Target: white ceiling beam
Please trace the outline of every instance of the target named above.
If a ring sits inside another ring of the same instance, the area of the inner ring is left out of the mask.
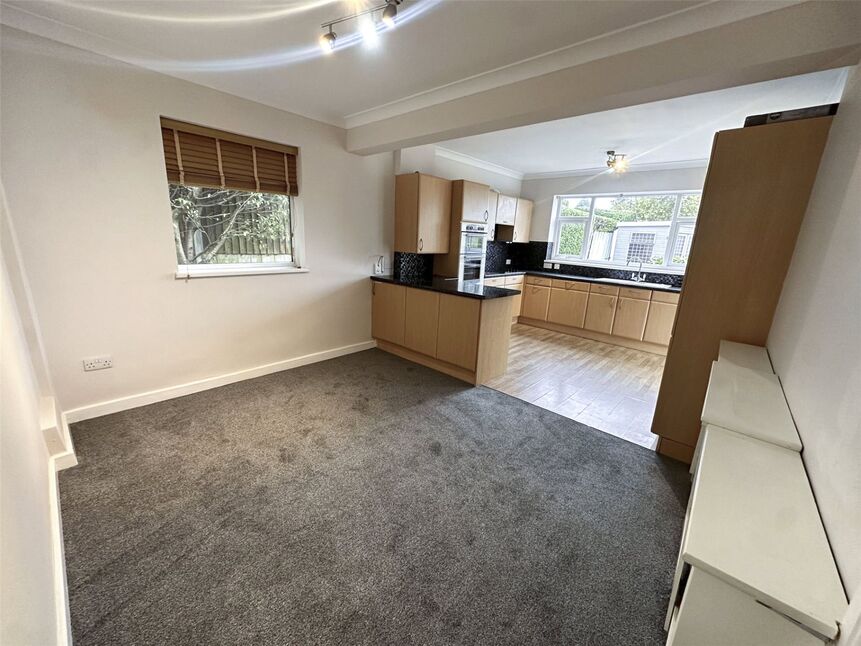
[[[861,2],[810,2],[791,6],[721,26],[584,63],[350,128],[347,132],[347,149],[358,154],[370,154],[639,104],[854,64],[861,58]]]

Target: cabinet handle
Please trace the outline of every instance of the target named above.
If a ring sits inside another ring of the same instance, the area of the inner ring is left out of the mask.
[[[517,234],[515,230],[513,233],[513,240],[516,240],[517,236]]]
[[[487,222],[489,218],[489,211],[487,210],[485,210],[484,215],[484,221]]]
[[[418,246],[419,251],[421,251],[423,248],[423,239],[419,237]]]

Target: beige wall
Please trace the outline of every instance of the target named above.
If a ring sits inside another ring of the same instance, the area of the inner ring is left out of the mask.
[[[844,583],[859,616],[861,601],[861,74],[857,69],[848,82],[832,128],[768,341],[768,347],[804,445],[803,457]],[[861,627],[856,627],[857,643],[861,643]]]
[[[503,193],[516,196],[520,195],[522,184],[520,179],[438,154],[435,145],[425,145],[416,147],[406,148],[395,152],[395,162],[398,173],[421,172],[452,180],[463,179],[488,185],[492,188]]]
[[[535,202],[530,240],[549,241],[553,200],[556,195],[584,193],[611,193],[656,191],[701,190],[704,182],[706,167],[666,170],[629,172],[620,175],[598,172],[594,174],[563,177],[527,179],[522,182],[522,195]]]
[[[392,154],[361,157],[344,152],[344,130],[5,28],[2,33],[2,176],[41,324],[49,366],[58,399],[66,410],[370,340],[370,288],[368,279],[375,256],[390,253],[392,232]],[[158,119],[159,114],[300,147],[301,205],[304,217],[307,274],[175,280],[175,260]],[[81,370],[82,357],[112,354],[114,369],[87,373]]]
[[[4,253],[0,268],[0,418],[0,546],[0,644],[49,646],[57,643],[58,605],[65,601],[55,596],[56,590],[52,517],[52,487],[56,487],[40,425],[40,394],[24,329],[15,300]]]

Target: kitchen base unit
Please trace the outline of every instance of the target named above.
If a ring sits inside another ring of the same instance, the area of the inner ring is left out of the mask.
[[[523,301],[518,321],[523,324],[661,355],[666,355],[679,295],[677,293],[636,286],[620,286],[573,279],[527,275],[523,285]]]
[[[519,292],[492,287],[472,286],[460,287],[456,281],[436,281],[432,284],[411,286],[395,280],[374,277],[373,289],[372,335],[380,349],[475,385],[480,385],[505,373],[507,369],[511,322],[512,300]]]

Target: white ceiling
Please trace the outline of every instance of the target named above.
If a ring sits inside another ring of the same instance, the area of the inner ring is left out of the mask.
[[[606,150],[627,154],[632,170],[687,165],[706,164],[715,131],[742,126],[746,116],[822,104],[838,102],[850,68],[836,69],[597,113],[442,142],[437,147],[481,162],[499,166],[527,177],[606,168]]]
[[[607,34],[622,47],[625,39],[618,31],[709,5],[698,0],[516,0],[475,1],[409,0],[402,5],[400,16],[413,14],[394,30],[381,33],[379,47],[371,50],[358,43],[324,58],[316,45],[322,22],[351,13],[356,3],[328,0],[246,0],[240,3],[215,0],[2,0],[0,19],[5,24],[92,51],[154,69],[256,101],[343,126],[347,117]],[[343,42],[356,28],[355,23],[335,27]],[[781,4],[760,2],[768,11]]]

